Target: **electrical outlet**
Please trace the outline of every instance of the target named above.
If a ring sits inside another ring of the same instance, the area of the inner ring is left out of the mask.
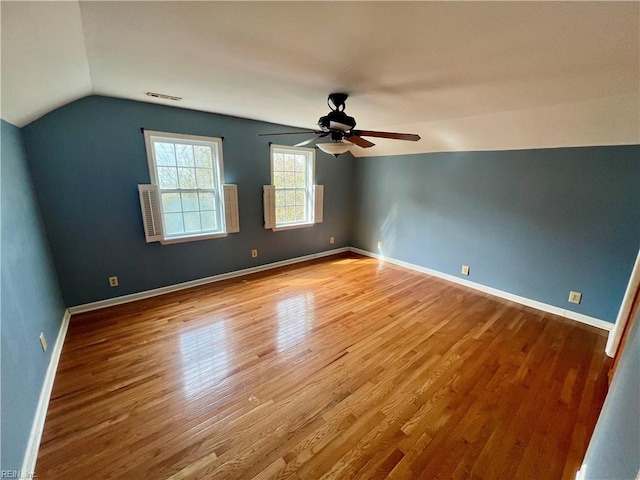
[[[44,352],[46,352],[48,345],[45,336],[43,332],[41,332],[39,337],[42,348]]]
[[[378,241],[377,246],[378,249],[382,249],[383,245],[383,242],[382,241]]]
[[[252,249],[251,252],[251,257],[253,258],[257,258],[258,256],[258,250],[256,249]]]
[[[110,276],[112,277],[108,277],[109,284],[111,287],[115,287],[119,286],[118,277],[116,276]]]
[[[570,291],[568,302],[578,304],[580,304],[582,294],[579,292]]]
[[[469,266],[467,265],[463,265],[461,270],[461,274],[464,275],[468,276],[470,271]]]
[[[335,239],[332,235],[332,237],[330,237],[330,244],[334,244],[335,243]]]

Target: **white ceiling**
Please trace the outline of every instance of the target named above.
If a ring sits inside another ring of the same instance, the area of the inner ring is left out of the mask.
[[[2,1],[2,118],[21,127],[60,106],[91,93],[232,115],[305,128],[314,128],[318,117],[327,113],[326,96],[333,91],[350,92],[346,111],[358,120],[358,128],[419,133],[423,139],[418,143],[373,139],[377,147],[352,150],[356,156],[468,150],[489,150],[640,143],[640,2],[126,2],[52,2]],[[183,97],[178,103],[147,98],[147,90]],[[306,136],[279,137],[294,144]]]

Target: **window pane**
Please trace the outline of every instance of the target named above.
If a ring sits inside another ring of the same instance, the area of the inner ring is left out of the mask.
[[[164,215],[165,223],[166,234],[171,235],[185,232],[184,231],[183,219],[181,213],[170,213]]]
[[[216,227],[215,216],[215,212],[211,211],[203,211],[205,212],[200,212],[200,216],[201,220],[202,230],[206,231],[207,230],[214,230]]]
[[[285,209],[285,218],[286,222],[291,222],[295,221],[295,207],[291,206],[284,207]]]
[[[178,178],[176,168],[172,167],[158,167],[158,181],[160,189],[174,189],[178,187]]]
[[[281,190],[276,190],[275,195],[275,205],[278,206],[284,206],[285,204],[285,192]]]
[[[181,212],[181,208],[180,195],[179,193],[162,193],[162,206],[165,213],[177,212]]]
[[[284,154],[284,170],[289,171],[293,171],[294,169],[294,155],[292,154]]]
[[[305,216],[305,210],[304,206],[296,206],[295,209],[295,220],[298,221],[302,222],[302,221],[306,220]]]
[[[176,144],[176,157],[178,166],[194,166],[194,162],[193,147],[189,145]]]
[[[200,209],[203,210],[214,210],[214,197],[213,193],[209,192],[200,192],[199,195],[200,205]]]
[[[195,170],[191,168],[178,168],[179,186],[183,189],[196,189],[196,185]]]
[[[191,211],[199,211],[198,197],[196,193],[182,193],[182,210],[186,212]]]
[[[295,203],[298,205],[304,205],[305,203],[306,198],[305,191],[303,190],[296,190],[295,193]]]
[[[273,163],[274,167],[273,167],[275,171],[279,171],[283,170],[284,166],[283,154],[281,153],[274,153],[274,161]]]
[[[295,175],[295,185],[293,186],[300,188],[305,188],[306,186],[306,172],[296,172]]]
[[[197,232],[201,231],[200,216],[199,212],[188,212],[184,214],[184,226],[185,232]]]
[[[296,155],[295,158],[295,170],[298,171],[305,171],[306,167],[306,156],[304,155]]]
[[[213,188],[213,173],[211,169],[198,168],[196,169],[197,179],[197,184],[198,188],[209,189]]]
[[[210,147],[204,146],[194,146],[195,162],[197,167],[212,167],[212,151]]]
[[[285,193],[286,205],[294,205],[295,203],[295,191],[293,190],[287,190],[283,193]]]
[[[154,142],[155,159],[157,166],[176,166],[174,144],[170,143]]]
[[[284,176],[285,176],[284,188],[291,188],[295,187],[295,173],[293,172],[285,172]]]
[[[283,188],[284,186],[284,174],[281,172],[274,172],[274,186],[277,188]]]
[[[276,206],[276,223],[283,223],[286,221],[285,216],[285,207],[283,206]]]

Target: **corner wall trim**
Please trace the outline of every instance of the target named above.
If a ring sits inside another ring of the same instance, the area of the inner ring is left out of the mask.
[[[44,428],[48,408],[53,386],[64,342],[67,332],[71,315],[69,308],[65,311],[51,356],[38,402],[35,417],[33,422],[21,471],[22,478],[32,478],[27,475],[34,473],[40,444]]]
[[[639,250],[622,302],[616,321],[613,328],[610,332],[608,340],[604,350],[609,357],[614,358],[618,350],[627,322],[631,321],[630,316],[634,300],[640,286],[640,250]],[[640,479],[640,471],[639,476]]]
[[[565,309],[547,304],[534,300],[480,284],[463,279],[444,273],[424,267],[374,253],[354,247],[350,247],[351,252],[377,259],[398,266],[437,277],[449,281],[520,304],[577,321],[598,328],[609,331],[613,328],[613,324],[609,322]]]
[[[113,298],[70,307],[68,310],[72,314],[82,313],[153,297],[193,287],[246,275],[324,257],[350,251],[350,247],[343,247],[298,257],[225,273],[185,282]]]

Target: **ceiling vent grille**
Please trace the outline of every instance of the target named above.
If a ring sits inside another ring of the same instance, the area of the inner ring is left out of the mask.
[[[174,96],[153,92],[146,92],[146,95],[151,97],[163,99],[168,100],[179,101],[183,98],[181,97]]]

